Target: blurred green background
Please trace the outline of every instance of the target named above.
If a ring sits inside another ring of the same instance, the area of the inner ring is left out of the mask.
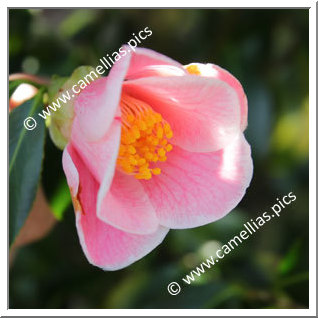
[[[237,208],[222,220],[196,229],[170,231],[163,243],[146,257],[125,269],[115,272],[104,272],[88,263],[80,247],[74,223],[74,212],[69,203],[69,195],[61,165],[61,152],[55,148],[47,136],[42,183],[52,207],[59,216],[66,209],[62,219],[44,239],[20,249],[10,267],[9,308],[308,308],[308,210],[308,65],[308,43],[309,10],[282,9],[272,10],[231,9],[177,10],[173,9],[151,10],[132,9],[116,10],[9,10],[9,73],[22,72],[49,77],[54,74],[68,76],[79,65],[98,65],[99,58],[113,52],[140,30],[147,26],[154,32],[142,44],[185,64],[196,62],[218,64],[231,72],[241,81],[249,101],[249,123],[246,135],[251,145],[254,162],[254,176],[246,195]],[[272,220],[220,262],[188,287],[180,279],[205,259],[217,244],[224,244],[241,230],[244,223],[268,210],[279,198],[292,190],[298,199],[285,209],[278,218]],[[171,296],[165,288],[172,281],[178,281],[183,289],[179,296]]]

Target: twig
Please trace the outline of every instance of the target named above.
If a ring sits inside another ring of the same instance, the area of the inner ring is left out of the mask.
[[[33,75],[22,73],[16,73],[9,75],[9,81],[18,80],[28,80],[37,84],[42,85],[46,85],[50,84],[50,80],[46,78],[40,77]]]

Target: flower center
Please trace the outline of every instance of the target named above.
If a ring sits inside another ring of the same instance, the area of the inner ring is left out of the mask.
[[[167,160],[166,153],[172,150],[172,146],[168,141],[173,135],[170,125],[164,120],[160,114],[156,112],[146,103],[125,94],[122,94],[120,105],[122,115],[121,119],[122,123],[121,137],[121,141],[117,163],[117,168],[126,174],[133,175],[137,179],[143,179],[147,180],[151,179],[153,175],[160,175],[161,169],[155,165],[158,161],[163,162]]]

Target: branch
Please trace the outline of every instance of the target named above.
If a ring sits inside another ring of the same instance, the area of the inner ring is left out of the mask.
[[[23,73],[15,73],[10,75],[9,76],[9,81],[18,80],[27,80],[35,83],[41,85],[48,85],[50,84],[50,80],[47,78],[40,77]]]

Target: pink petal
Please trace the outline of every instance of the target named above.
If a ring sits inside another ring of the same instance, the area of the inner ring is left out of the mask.
[[[155,76],[181,76],[187,74],[182,65],[176,61],[166,56],[149,49],[143,48],[136,48],[135,52],[131,52],[131,59],[130,63],[129,68],[126,75],[126,79],[135,79],[144,77]],[[122,46],[126,51],[130,50],[129,46]]]
[[[97,208],[97,217],[103,221],[115,227],[124,231],[136,234],[150,234],[157,231],[159,225],[157,217],[149,199],[138,180],[132,176],[116,171],[112,184],[109,190],[106,194],[100,190],[98,195]]]
[[[71,139],[72,144],[80,155],[86,166],[100,184],[104,179],[107,180],[108,187],[106,190],[107,192],[114,174],[120,142],[121,128],[121,124],[119,120],[114,120],[106,134],[100,139],[93,142],[88,142],[83,136],[83,134],[79,127],[80,125],[76,117],[73,123]]]
[[[155,209],[159,219],[159,223],[170,228],[178,229],[195,227],[203,225],[224,217],[228,213],[238,204],[244,195],[246,190],[250,183],[253,169],[250,148],[243,135],[241,134],[227,147],[217,152],[207,153],[191,153],[175,147],[169,155],[167,161],[161,164],[162,174],[146,181],[141,181]]]
[[[241,130],[244,131],[247,126],[247,116],[248,110],[247,99],[241,84],[233,75],[224,69],[214,64],[191,63],[191,64],[185,66],[185,68],[196,66],[197,70],[196,71],[202,76],[217,78],[227,83],[234,88],[239,98],[241,110]]]
[[[163,117],[171,126],[174,136],[171,142],[186,150],[194,152],[206,152],[215,151],[221,149],[231,142],[236,135],[240,133],[240,110],[238,97],[234,89],[225,82],[215,78],[209,78],[192,75],[178,77],[151,77],[125,82],[123,90],[126,93],[149,104],[154,110],[160,113]]]
[[[157,75],[164,76],[170,75],[178,76],[187,74],[182,65],[175,61],[165,56],[148,49],[140,48],[136,48],[136,52],[130,52],[123,56],[113,65],[107,78],[98,79],[92,82],[86,87],[83,90],[75,100],[75,112],[79,122],[79,127],[83,134],[83,138],[89,141],[96,141],[104,136],[110,125],[116,113],[120,116],[119,103],[121,95],[122,84],[125,78],[134,78]],[[124,46],[128,53],[129,46]]]
[[[68,151],[67,147],[65,147],[63,151],[62,159],[62,163],[64,171],[67,176],[67,180],[70,190],[72,197],[76,197],[78,193],[79,181],[79,175],[77,170],[73,163],[72,159]]]
[[[77,202],[74,206],[76,213],[76,224],[81,245],[87,258],[90,263],[105,270],[116,270],[127,266],[138,260],[147,254],[162,242],[169,229],[160,226],[155,233],[148,235],[139,235],[127,233],[111,226],[105,223],[96,217],[96,198],[99,185],[90,173],[81,159],[72,146],[68,145],[65,149],[64,161],[63,161],[65,173],[69,184],[72,182],[74,171],[77,170],[79,175],[79,190],[76,198],[73,198],[73,202]]]
[[[75,112],[79,122],[79,126],[83,134],[83,138],[89,141],[96,141],[104,136],[111,124],[115,115],[119,110],[118,108],[121,95],[122,83],[125,77],[130,61],[130,55],[127,55],[114,64],[107,78],[102,78],[94,81],[81,92],[75,101]]]

